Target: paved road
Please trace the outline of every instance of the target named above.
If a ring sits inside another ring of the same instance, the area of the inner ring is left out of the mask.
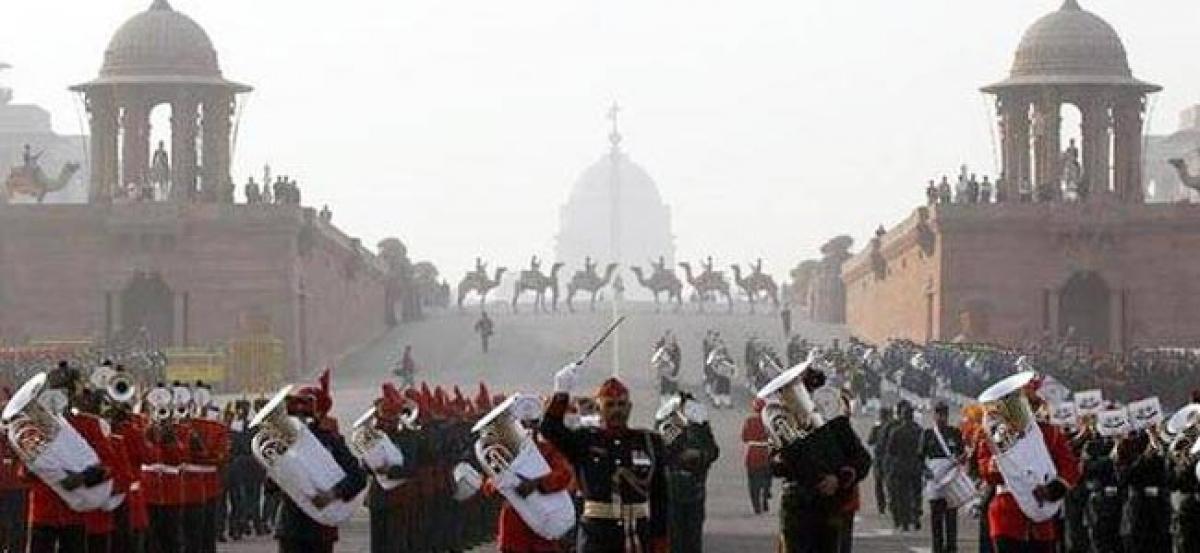
[[[484,357],[471,331],[475,315],[452,312],[433,316],[429,321],[403,327],[349,357],[335,373],[336,410],[342,420],[354,420],[378,392],[378,383],[390,369],[389,357],[406,344],[412,344],[419,364],[426,369],[423,377],[445,385],[459,385],[473,391],[481,378],[492,384],[503,383],[505,389],[547,393],[552,373],[584,347],[606,326],[608,314],[548,315],[498,315],[492,310],[498,329],[491,353]],[[656,314],[644,307],[632,314],[620,336],[620,354],[623,376],[632,386],[636,421],[647,425],[658,400],[652,377],[646,369],[650,344],[668,327],[675,332],[684,348],[685,381],[700,382],[699,343],[706,329],[718,328],[739,355],[745,336],[751,333],[780,342],[782,335],[775,315],[694,315]],[[718,553],[731,552],[773,551],[777,520],[775,515],[753,516],[748,502],[739,437],[745,411],[738,409],[712,413],[712,424],[723,453],[710,474],[706,529],[705,551]],[[868,507],[856,523],[856,550],[866,552],[899,552],[928,550],[927,532],[898,534],[874,512],[873,487],[869,480],[863,487],[863,505]],[[343,529],[339,552],[364,552],[368,550],[367,522],[365,511]],[[614,355],[610,346],[597,352],[582,390],[588,390],[606,376]],[[273,543],[262,538],[249,543],[223,544],[219,551],[254,553],[273,551]],[[823,340],[844,336],[843,328],[808,326],[799,329],[806,335]],[[964,517],[959,526],[972,538],[975,522]],[[974,550],[975,541],[963,539],[959,551]],[[864,430],[870,421],[860,420],[856,423]],[[493,552],[489,546],[478,551]]]

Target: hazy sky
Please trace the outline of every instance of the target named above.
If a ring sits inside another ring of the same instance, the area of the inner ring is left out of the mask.
[[[174,7],[198,20],[214,39],[226,77],[255,85],[241,117],[233,177],[240,184],[266,162],[301,181],[307,203],[333,205],[335,222],[370,245],[391,234],[404,239],[415,258],[431,258],[455,279],[477,254],[516,268],[534,252],[550,258],[559,210],[578,174],[606,151],[606,107],[614,98],[625,107],[622,123],[627,151],[654,176],[673,212],[680,258],[714,255],[722,263],[767,257],[767,269],[780,274],[838,232],[853,234],[859,243],[880,223],[893,223],[923,198],[923,182],[965,162],[985,173],[995,169],[991,111],[977,87],[1005,77],[1022,31],[1038,17],[1059,7],[1060,0],[677,1],[673,0],[339,0],[171,0]],[[65,87],[94,77],[111,33],[151,0],[9,0],[0,19],[0,59],[17,67],[2,79],[16,89],[17,100],[51,108],[59,132],[80,133],[80,105]],[[1195,0],[1080,0],[1123,34],[1136,76],[1166,86],[1152,103],[1150,132],[1174,130],[1179,109],[1200,101],[1200,3]]]

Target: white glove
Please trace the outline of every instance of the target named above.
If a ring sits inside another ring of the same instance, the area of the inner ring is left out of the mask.
[[[578,379],[578,374],[579,362],[572,362],[565,366],[556,373],[554,379],[554,389],[556,393],[563,393],[570,394],[574,388]]]

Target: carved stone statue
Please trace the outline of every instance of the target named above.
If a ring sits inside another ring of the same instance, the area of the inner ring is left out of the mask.
[[[170,165],[169,156],[167,152],[163,141],[159,141],[157,148],[153,154],[150,170],[150,180],[151,184],[159,187],[162,197],[169,197],[170,177]]]
[[[1074,139],[1071,139],[1067,148],[1060,156],[1060,165],[1061,177],[1064,184],[1069,195],[1078,197],[1079,189],[1082,179],[1082,167],[1079,159],[1080,153]]]

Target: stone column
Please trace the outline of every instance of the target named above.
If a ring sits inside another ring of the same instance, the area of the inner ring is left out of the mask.
[[[119,180],[117,161],[118,110],[110,91],[99,89],[89,91],[86,98],[87,108],[90,115],[90,142],[91,174],[89,188],[89,203],[111,203],[113,187]]]
[[[1061,290],[1057,289],[1052,289],[1048,291],[1048,312],[1049,335],[1053,338],[1059,338]]]
[[[123,132],[122,139],[122,168],[120,182],[122,186],[133,184],[137,188],[131,192],[136,196],[147,180],[149,149],[149,105],[140,98],[135,97],[124,100],[121,124]]]
[[[1004,96],[999,101],[1004,180],[1004,195],[1008,201],[1018,201],[1020,183],[1024,180],[1032,182],[1030,172],[1030,158],[1029,135],[1030,130],[1029,113],[1029,103],[1026,99],[1015,96]]]
[[[1111,118],[1109,110],[1109,103],[1106,99],[1088,98],[1080,107],[1082,118],[1082,163],[1090,194],[1100,195],[1110,192],[1110,170]]]
[[[1060,140],[1061,118],[1060,112],[1061,103],[1057,97],[1046,95],[1035,104],[1034,132],[1035,167],[1036,173],[1035,194],[1042,195],[1044,190],[1049,190],[1051,199],[1058,200],[1061,195],[1060,162],[1061,151]]]
[[[1144,99],[1140,96],[1130,95],[1117,100],[1114,109],[1114,150],[1115,154],[1114,173],[1114,188],[1121,201],[1140,203],[1144,201],[1144,190],[1142,180],[1142,140]]]
[[[1120,352],[1124,350],[1124,303],[1123,305],[1124,294],[1123,290],[1118,288],[1110,289],[1109,312],[1110,327],[1109,332],[1110,337],[1109,350],[1115,352]]]
[[[198,104],[196,100],[185,96],[173,102],[171,119],[172,131],[171,171],[172,177],[171,199],[177,201],[191,201],[195,195],[197,175],[197,162]]]
[[[203,103],[203,133],[202,146],[203,150],[202,167],[202,199],[207,202],[220,202],[229,199],[222,193],[230,179],[230,159],[231,119],[233,99],[225,90],[212,93]]]

